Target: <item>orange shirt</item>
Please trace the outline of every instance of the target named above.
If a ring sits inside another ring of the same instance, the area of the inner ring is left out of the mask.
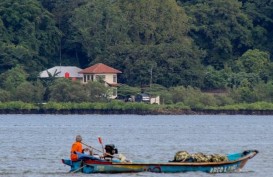
[[[73,161],[77,161],[78,159],[78,158],[77,154],[74,154],[74,152],[78,152],[82,153],[82,144],[80,142],[77,142],[73,143],[73,144],[71,148],[71,160]]]

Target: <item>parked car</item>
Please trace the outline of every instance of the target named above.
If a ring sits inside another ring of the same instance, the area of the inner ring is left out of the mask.
[[[141,102],[150,103],[150,100],[151,98],[148,94],[144,93],[139,93],[141,94],[137,94],[135,98],[136,103],[137,102]]]

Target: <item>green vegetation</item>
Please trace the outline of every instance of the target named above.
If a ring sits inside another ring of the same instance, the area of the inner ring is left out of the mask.
[[[161,114],[182,114],[188,111],[194,110],[195,111],[225,111],[240,111],[244,110],[261,111],[273,110],[273,103],[264,102],[248,103],[243,103],[216,107],[210,106],[206,106],[192,109],[188,106],[186,106],[182,103],[165,105],[150,105],[143,103],[126,103],[119,101],[114,101],[106,103],[92,103],[88,102],[76,103],[68,102],[64,103],[60,102],[49,102],[45,104],[40,104],[26,103],[18,101],[16,102],[10,102],[0,103],[0,110],[16,111],[29,110],[27,111],[35,110],[37,111],[42,110],[43,112],[58,111],[67,111],[76,110],[80,112],[84,112],[84,110],[94,110],[100,112],[106,111],[110,112],[113,111],[117,113],[135,113],[142,114],[140,113]]]
[[[16,110],[25,110],[38,109],[40,108],[36,105],[31,103],[27,103],[19,101],[14,101],[12,102],[6,102],[4,103],[0,102],[0,109]]]
[[[147,1],[143,0],[132,1],[124,0],[49,0],[2,0],[0,11],[0,101],[2,110],[9,104],[11,108],[36,109],[90,109],[114,109],[118,110],[135,109],[151,110],[204,109],[270,109],[273,102],[273,42],[272,38],[273,30],[273,3],[268,1],[232,0],[151,0]],[[145,92],[153,96],[160,95],[162,106],[119,102],[115,100],[109,100],[109,91],[102,83],[92,82],[86,85],[82,85],[78,82],[65,79],[57,79],[53,75],[46,79],[37,78],[39,71],[58,65],[69,65],[84,68],[98,62],[104,63],[122,71],[117,80],[122,84],[118,89],[118,96],[123,99],[141,92]],[[26,103],[26,108],[20,104]]]

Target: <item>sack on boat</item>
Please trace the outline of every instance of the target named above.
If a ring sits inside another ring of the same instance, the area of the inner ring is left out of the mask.
[[[185,162],[190,159],[191,156],[190,155],[187,151],[179,151],[175,154],[174,159],[173,161],[176,162]]]
[[[191,154],[191,161],[194,162],[210,162],[211,158],[211,156],[210,155],[206,155],[202,153],[193,153],[195,154]]]
[[[218,154],[215,154],[211,155],[212,157],[211,161],[214,162],[224,162],[228,161],[228,159],[226,155]]]
[[[119,158],[121,162],[126,162],[127,161],[126,157],[122,154],[118,154],[118,158]]]
[[[228,159],[226,155],[216,154],[209,155],[201,153],[196,153],[190,154],[186,151],[179,151],[175,154],[173,162],[224,162],[228,161]]]

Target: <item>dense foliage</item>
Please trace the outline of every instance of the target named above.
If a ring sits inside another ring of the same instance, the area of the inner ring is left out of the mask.
[[[152,0],[138,0],[132,1],[122,0],[2,0],[0,6],[0,101],[45,102],[43,101],[66,102],[108,101],[107,90],[99,83],[92,83],[84,86],[77,82],[53,78],[45,80],[39,80],[36,75],[44,69],[59,65],[71,65],[84,68],[100,61],[124,72],[117,77],[119,82],[126,85],[119,87],[119,95],[124,97],[144,91],[153,95],[160,95],[163,103],[181,104],[192,107],[219,106],[243,102],[251,103],[259,101],[266,101],[271,102],[273,98],[271,91],[273,80],[273,54],[273,1],[251,0]],[[218,90],[222,94],[206,94],[202,91]]]
[[[47,11],[38,1],[28,0],[24,0],[20,1],[16,0],[2,0],[0,6],[0,72],[3,72],[16,66],[17,65],[23,65],[26,70],[30,75],[36,73],[45,67],[49,66],[57,54],[58,42],[61,32],[57,28],[52,14]]]

